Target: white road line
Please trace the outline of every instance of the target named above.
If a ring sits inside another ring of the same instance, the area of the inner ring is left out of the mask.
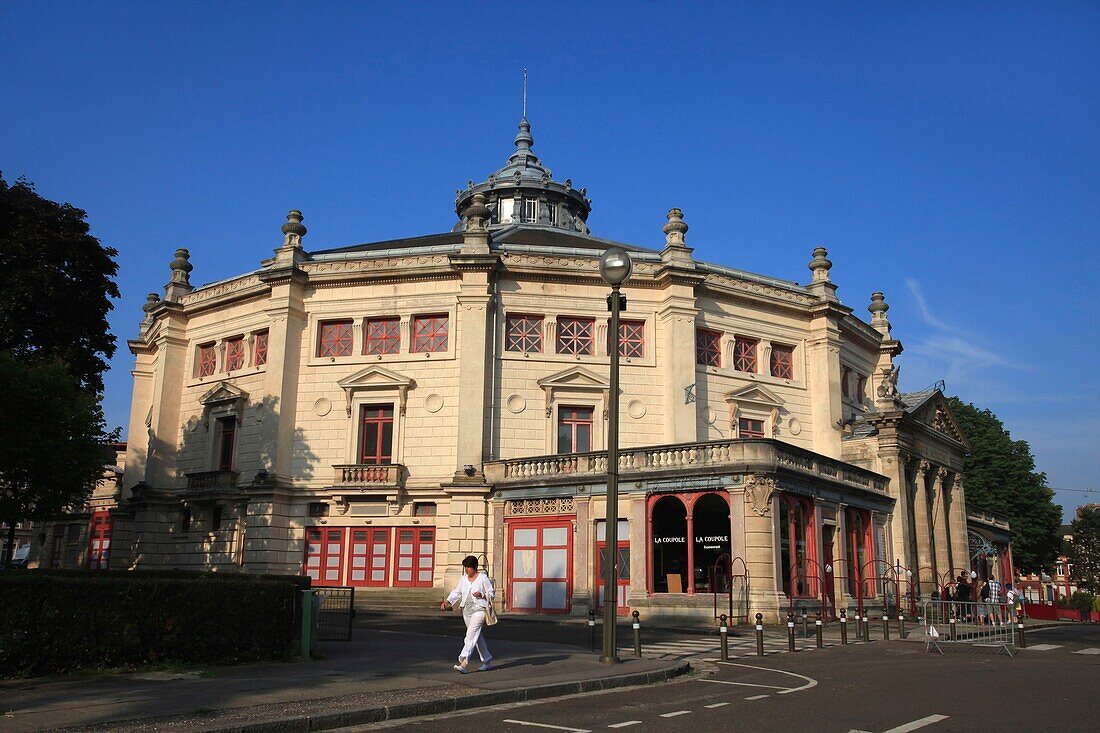
[[[884,733],[907,733],[941,721],[948,719],[949,716],[936,714],[904,724],[888,730]]]
[[[506,719],[501,722],[523,726],[565,731],[569,733],[592,733],[588,730],[540,723],[510,719]]]
[[[642,721],[632,720],[619,723],[610,724],[606,727],[615,729],[622,728],[634,725],[641,724]]]
[[[1077,654],[1100,655],[1100,648],[1094,648],[1087,648],[1075,651],[1072,653]]]
[[[727,706],[731,703],[727,702],[718,702],[720,703],[709,704],[704,706],[705,708],[710,709],[718,708],[720,707]]]
[[[759,695],[747,697],[744,700],[751,701],[767,698],[771,695],[764,694]]]
[[[795,677],[806,681],[806,684],[796,688],[784,689],[777,694],[786,694],[812,688],[817,685],[817,681],[812,678],[799,674],[778,669],[762,667],[737,663],[726,663],[729,665],[769,672],[782,674]]]
[[[677,711],[663,714],[659,717],[668,718],[676,717],[682,715],[689,714],[693,711],[687,710],[681,710]]]
[[[744,686],[780,690],[786,690],[789,689],[781,686],[747,683],[732,681],[709,679],[699,679],[700,682],[723,684],[737,686]]]
[[[1046,644],[1038,644],[1036,645],[1029,645],[1027,648],[1034,651],[1048,651],[1060,648],[1062,648],[1062,645]]]

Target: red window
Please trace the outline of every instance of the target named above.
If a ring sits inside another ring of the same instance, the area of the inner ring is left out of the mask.
[[[594,329],[595,323],[594,319],[571,318],[560,318],[557,323],[557,338],[556,349],[557,353],[579,355],[592,355],[594,351]]]
[[[848,509],[846,513],[849,557],[851,562],[848,574],[848,593],[855,598],[861,591],[864,598],[874,597],[875,589],[872,579],[875,574],[873,531],[870,513],[866,510]]]
[[[734,370],[753,373],[757,372],[757,347],[758,341],[738,336],[735,340],[734,353]]]
[[[245,353],[243,337],[236,337],[225,341],[225,371],[230,372],[239,370],[244,367],[245,359]]]
[[[216,358],[215,345],[212,343],[199,345],[198,349],[197,370],[197,376],[201,378],[214,374],[216,367]]]
[[[431,587],[433,583],[434,563],[434,529],[399,529],[396,557],[396,571],[393,586]]]
[[[511,610],[532,612],[565,613],[569,612],[572,580],[572,524],[556,519],[547,524],[510,524],[509,592],[508,597]]]
[[[224,418],[219,418],[217,422],[218,430],[218,470],[227,471],[233,469],[233,460],[236,426],[236,420],[233,416]]]
[[[400,347],[400,323],[398,318],[382,318],[380,319],[368,319],[366,325],[366,334],[364,348],[367,355],[398,354]]]
[[[264,330],[256,333],[254,337],[253,350],[253,367],[267,364],[268,350],[268,331]]]
[[[773,377],[788,379],[793,379],[793,348],[789,346],[773,345],[770,360],[770,372]]]
[[[413,320],[412,352],[446,352],[448,345],[449,319],[446,314],[438,315],[416,316]]]
[[[620,321],[619,346],[620,356],[627,357],[640,358],[644,357],[644,321],[634,321]]]
[[[303,573],[311,578],[315,586],[337,586],[341,584],[343,572],[343,528],[309,528],[306,534],[306,548]]]
[[[384,465],[392,463],[393,413],[393,405],[365,405],[360,408],[360,441],[359,464]]]
[[[863,375],[857,375],[856,380],[856,390],[855,399],[862,405],[865,401],[866,397],[865,393],[866,379]]]
[[[819,583],[816,554],[815,519],[814,502],[810,499],[784,495],[779,499],[780,511],[780,551],[782,566],[782,588],[789,597],[816,597]]]
[[[850,397],[850,388],[849,384],[851,377],[851,370],[846,367],[843,367],[841,375],[841,391],[843,397]]]
[[[87,564],[90,570],[104,570],[108,568],[111,537],[113,526],[112,519],[108,511],[102,510],[93,512],[90,524]]]
[[[559,410],[558,433],[558,454],[592,451],[591,442],[593,422],[592,417],[593,409],[586,407],[571,407],[561,406]]]
[[[763,438],[764,434],[763,421],[744,417],[738,419],[738,438]]]
[[[719,332],[703,329],[696,329],[696,350],[697,364],[706,366],[721,367],[721,335]]]
[[[333,357],[350,356],[352,352],[352,324],[351,320],[341,321],[323,322],[320,326],[318,353],[318,357]]]
[[[506,332],[505,347],[507,351],[527,353],[541,353],[543,349],[543,317],[530,315],[508,315],[506,325]]]
[[[348,584],[355,586],[387,586],[389,577],[389,564],[391,533],[390,528],[377,528],[373,529],[356,529],[351,531],[351,544],[349,558]]]

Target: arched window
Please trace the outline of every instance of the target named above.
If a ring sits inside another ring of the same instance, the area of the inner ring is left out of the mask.
[[[721,557],[726,556],[723,567],[728,571],[730,547],[730,507],[726,495],[715,492],[651,496],[650,513],[650,591],[657,593],[709,593],[715,589],[715,567]]]
[[[850,563],[847,573],[849,596],[858,597],[861,591],[864,598],[869,598],[875,595],[873,578],[876,574],[874,560],[873,527],[869,511],[856,509],[847,509],[847,538]]]
[[[817,566],[814,504],[811,499],[792,496],[782,496],[780,500],[780,545],[782,589],[790,597],[816,597],[819,579]]]

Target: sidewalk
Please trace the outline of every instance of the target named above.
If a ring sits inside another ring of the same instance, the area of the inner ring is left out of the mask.
[[[663,681],[688,670],[683,662],[632,658],[623,653],[623,663],[610,667],[599,663],[597,655],[576,647],[522,640],[494,639],[492,628],[486,635],[495,658],[494,670],[460,675],[451,668],[461,644],[460,628],[452,620],[442,636],[357,627],[354,641],[321,643],[323,659],[306,662],[253,665],[203,671],[81,675],[72,677],[0,682],[0,729],[11,733],[75,727],[117,731],[175,731],[316,730],[416,715],[444,713],[451,710]]]

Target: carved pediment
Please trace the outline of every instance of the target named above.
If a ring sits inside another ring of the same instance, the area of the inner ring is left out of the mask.
[[[538,386],[543,389],[546,398],[545,405],[546,417],[551,416],[555,390],[576,391],[601,393],[605,399],[609,396],[610,388],[609,381],[601,376],[582,367],[576,366],[548,376],[537,381]]]
[[[400,414],[405,415],[408,389],[416,385],[412,379],[400,373],[377,366],[370,366],[339,381],[338,385],[345,391],[347,416],[351,416],[353,398],[356,393],[375,391],[394,391],[398,392]]]
[[[201,397],[199,401],[203,408],[203,424],[205,428],[209,429],[209,419],[212,411],[232,411],[236,416],[238,425],[243,421],[244,409],[248,403],[249,395],[246,391],[227,381],[222,381],[214,386]]]
[[[734,402],[769,410],[784,406],[784,401],[780,397],[763,387],[756,385],[752,385],[727,393],[725,397],[726,402]]]
[[[970,444],[957,420],[951,411],[948,403],[941,393],[937,392],[934,396],[929,399],[912,413],[912,419],[945,436],[969,448]]]

